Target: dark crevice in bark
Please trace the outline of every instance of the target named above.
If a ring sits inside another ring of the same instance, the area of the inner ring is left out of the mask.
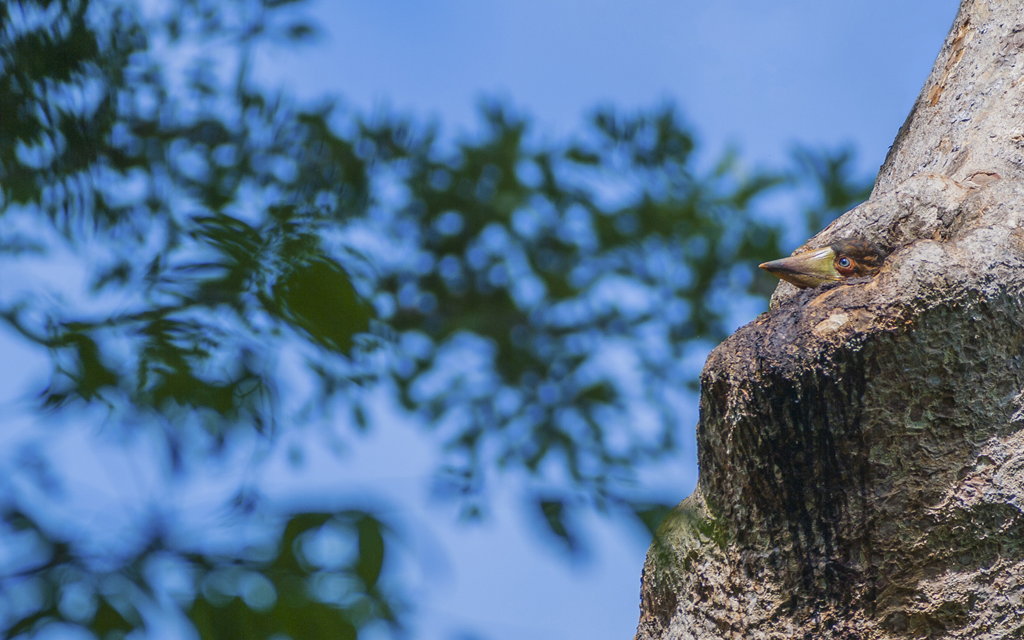
[[[735,505],[722,511],[719,516],[737,524],[731,533],[736,544],[758,548],[765,544],[775,550],[771,557],[782,581],[792,586],[791,613],[824,600],[840,605],[850,602],[864,579],[856,565],[872,540],[865,509],[869,473],[868,452],[861,429],[862,400],[866,389],[867,367],[863,351],[832,353],[801,369],[800,373],[764,366],[755,380],[744,384],[743,395],[749,398],[751,411],[734,423],[725,451],[705,446],[701,462],[707,481],[703,487],[707,495],[730,496],[720,504]],[[706,389],[703,421],[715,423],[723,419],[728,408],[720,401],[730,396],[724,389]],[[728,385],[724,379],[714,384]],[[717,474],[715,469],[729,469]]]

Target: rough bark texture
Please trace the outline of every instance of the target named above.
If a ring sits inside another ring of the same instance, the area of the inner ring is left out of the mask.
[[[638,640],[708,638],[1024,638],[1024,171],[1024,1],[965,0],[922,93],[880,171],[871,200],[843,216],[804,246],[817,247],[856,232],[895,250],[877,278],[803,290],[781,283],[769,312],[738,331],[711,354],[704,369],[698,435],[700,478],[697,490],[668,516],[651,548],[644,571]]]

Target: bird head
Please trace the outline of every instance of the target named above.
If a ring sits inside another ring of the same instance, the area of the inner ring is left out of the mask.
[[[881,248],[866,239],[855,238],[838,240],[829,246],[809,251],[790,257],[763,263],[759,267],[772,274],[801,288],[815,287],[829,281],[841,281],[849,278],[870,277],[879,271],[887,255]]]

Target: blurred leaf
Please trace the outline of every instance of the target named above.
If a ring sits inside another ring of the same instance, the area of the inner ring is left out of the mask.
[[[581,550],[580,541],[568,523],[570,508],[564,500],[558,499],[538,499],[537,505],[550,532],[554,534],[565,546],[568,551],[575,553]]]
[[[367,588],[373,588],[377,582],[384,562],[384,542],[379,523],[374,518],[364,517],[358,521],[359,544],[359,558],[356,568],[356,572],[363,580]]]
[[[132,631],[135,625],[132,624],[105,600],[101,598],[96,612],[89,627],[91,630],[101,638],[106,638],[108,633],[118,631],[122,632],[126,634]]]
[[[273,293],[281,302],[285,317],[319,343],[333,350],[347,352],[351,347],[354,334],[368,331],[371,312],[368,306],[362,303],[343,269],[330,259],[322,258],[300,266],[292,270],[275,285]]]
[[[101,361],[99,348],[96,342],[87,335],[73,331],[62,338],[58,344],[66,345],[72,349],[76,357],[75,371],[66,372],[74,385],[75,394],[88,401],[96,398],[104,388],[116,386],[119,377]],[[44,403],[49,406],[60,406],[69,395],[66,390],[57,390],[51,386],[44,394]]]
[[[285,527],[279,546],[279,555],[267,565],[264,575],[274,584],[276,597],[272,606],[256,610],[241,598],[228,596],[226,601],[215,602],[204,596],[197,597],[188,613],[203,639],[217,640],[239,637],[267,639],[275,634],[285,634],[296,640],[316,640],[329,637],[356,638],[358,625],[376,617],[390,621],[392,608],[374,587],[379,573],[385,545],[378,520],[366,514],[346,512],[341,520],[353,525],[358,532],[361,552],[352,571],[362,579],[365,600],[372,609],[346,609],[334,604],[318,601],[311,597],[309,578],[316,572],[301,556],[297,545],[305,533],[317,530],[337,516],[327,513],[304,513],[293,516]]]
[[[566,154],[567,159],[581,164],[596,165],[600,163],[601,159],[599,155],[574,146],[570,148]]]
[[[672,509],[674,505],[657,503],[630,503],[629,506],[637,517],[643,524],[653,538],[660,524]]]
[[[331,513],[302,513],[294,516],[289,520],[282,535],[279,554],[274,562],[274,569],[287,573],[298,573],[306,570],[303,565],[304,561],[297,555],[296,543],[300,535],[312,529],[319,528],[331,518]]]
[[[601,381],[582,389],[577,395],[577,400],[582,401],[605,404],[611,402],[615,399],[616,393],[613,387],[605,381]]]
[[[310,39],[317,34],[317,30],[313,25],[306,23],[296,23],[288,26],[286,32],[288,38],[295,41],[301,41]]]
[[[225,607],[216,607],[203,598],[197,598],[187,614],[203,640],[234,640],[238,638],[265,640],[279,634],[285,634],[295,640],[320,640],[326,638],[338,638],[344,640],[355,640],[358,636],[356,629],[340,611],[328,605],[299,599],[303,604],[281,604],[266,612],[256,611],[247,606],[240,598],[233,598]],[[295,603],[295,599],[281,598],[279,602]]]

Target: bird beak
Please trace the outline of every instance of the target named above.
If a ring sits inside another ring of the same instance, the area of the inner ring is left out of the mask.
[[[815,287],[827,281],[841,280],[842,276],[834,269],[833,262],[836,256],[833,249],[826,247],[799,254],[794,256],[759,264],[760,268],[801,288]]]

